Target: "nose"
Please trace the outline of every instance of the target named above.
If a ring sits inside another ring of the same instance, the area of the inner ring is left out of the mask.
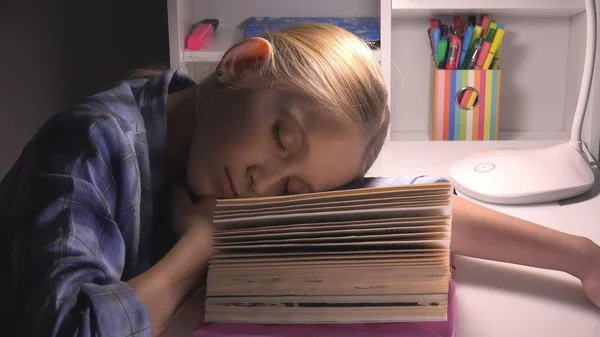
[[[284,186],[286,178],[290,176],[292,166],[279,159],[276,159],[263,164],[250,166],[247,170],[247,178],[250,182],[250,186],[249,190],[256,196],[270,196],[279,195],[283,193],[285,186]]]

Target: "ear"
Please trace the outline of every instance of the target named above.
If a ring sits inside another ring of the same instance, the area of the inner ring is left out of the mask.
[[[245,69],[252,69],[259,63],[265,60],[271,56],[273,52],[272,44],[264,38],[254,37],[239,42],[229,49],[224,55],[216,69],[217,73],[217,77],[221,83],[229,83],[239,78]]]

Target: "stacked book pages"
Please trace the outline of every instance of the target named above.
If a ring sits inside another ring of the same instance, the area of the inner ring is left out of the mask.
[[[446,321],[448,317],[449,287],[452,276],[450,256],[452,186],[447,181],[425,184],[347,189],[321,193],[261,198],[218,200],[214,221],[216,226],[215,245],[217,251],[210,261],[207,282],[204,322],[287,323],[425,322]]]

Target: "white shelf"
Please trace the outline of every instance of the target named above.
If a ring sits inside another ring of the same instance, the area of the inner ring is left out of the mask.
[[[237,27],[225,26],[219,26],[211,38],[206,43],[204,49],[200,50],[190,50],[186,49],[184,52],[184,62],[219,62],[225,52],[237,42],[243,38],[243,30]]]
[[[234,27],[219,26],[217,30],[213,35],[206,43],[205,48],[201,50],[184,50],[184,54],[183,61],[187,63],[198,62],[219,62],[225,52],[237,42],[243,39],[243,29]],[[373,50],[374,57],[379,61],[381,60],[381,54],[380,50]]]
[[[578,97],[585,51],[586,21],[585,0],[344,0],[342,7],[339,0],[168,0],[171,62],[172,67],[186,69],[195,80],[203,78],[230,47],[243,38],[243,28],[239,25],[251,16],[375,16],[381,19],[381,50],[372,51],[379,62],[389,91],[391,115],[390,140],[419,141],[429,140],[428,129],[431,124],[430,100],[432,75],[430,60],[430,45],[424,33],[430,17],[437,17],[448,23],[452,23],[452,15],[473,15],[490,14],[494,20],[504,23],[507,28],[501,63],[503,67],[500,136],[501,141],[567,141]],[[191,24],[205,18],[219,18],[221,25],[202,51],[184,50],[184,41]],[[600,90],[594,90],[584,125],[583,140],[598,158],[600,145]],[[599,76],[595,76],[594,88],[600,88],[598,81]],[[600,9],[600,0],[595,1]]]
[[[446,0],[392,0],[392,11],[393,16],[424,16],[450,14],[470,12],[471,13],[508,14],[515,15],[545,17],[569,17],[585,11],[585,4],[584,0],[456,0],[452,1]]]
[[[569,139],[570,133],[563,131],[500,131],[498,141],[520,141],[518,142],[526,141],[565,141]],[[392,131],[391,136],[391,141],[430,141],[429,132],[414,132]],[[464,141],[439,141],[442,142],[466,142]],[[482,141],[471,141],[476,143]]]

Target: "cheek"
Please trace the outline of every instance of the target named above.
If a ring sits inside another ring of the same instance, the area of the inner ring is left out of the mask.
[[[195,152],[197,157],[198,166],[205,169],[211,169],[212,166],[233,166],[237,167],[248,166],[258,159],[269,145],[270,137],[268,129],[259,119],[255,118],[244,112],[239,116],[226,117],[222,115],[218,124],[206,130],[207,134],[199,135],[195,148]]]
[[[251,150],[254,148],[268,146],[268,143],[271,138],[271,128],[276,119],[276,110],[272,105],[269,99],[259,96],[245,99],[243,104],[236,104],[225,110],[219,118],[218,133],[217,138],[223,147],[230,147],[241,148],[245,150]]]
[[[275,145],[271,135],[271,128],[276,119],[275,98],[271,93],[265,92],[253,93],[230,93],[219,97],[210,104],[211,108],[207,116],[199,116],[197,130],[190,160],[190,164],[202,168],[207,168],[213,165],[234,164],[249,164],[245,161],[252,160],[261,155],[261,152]]]

